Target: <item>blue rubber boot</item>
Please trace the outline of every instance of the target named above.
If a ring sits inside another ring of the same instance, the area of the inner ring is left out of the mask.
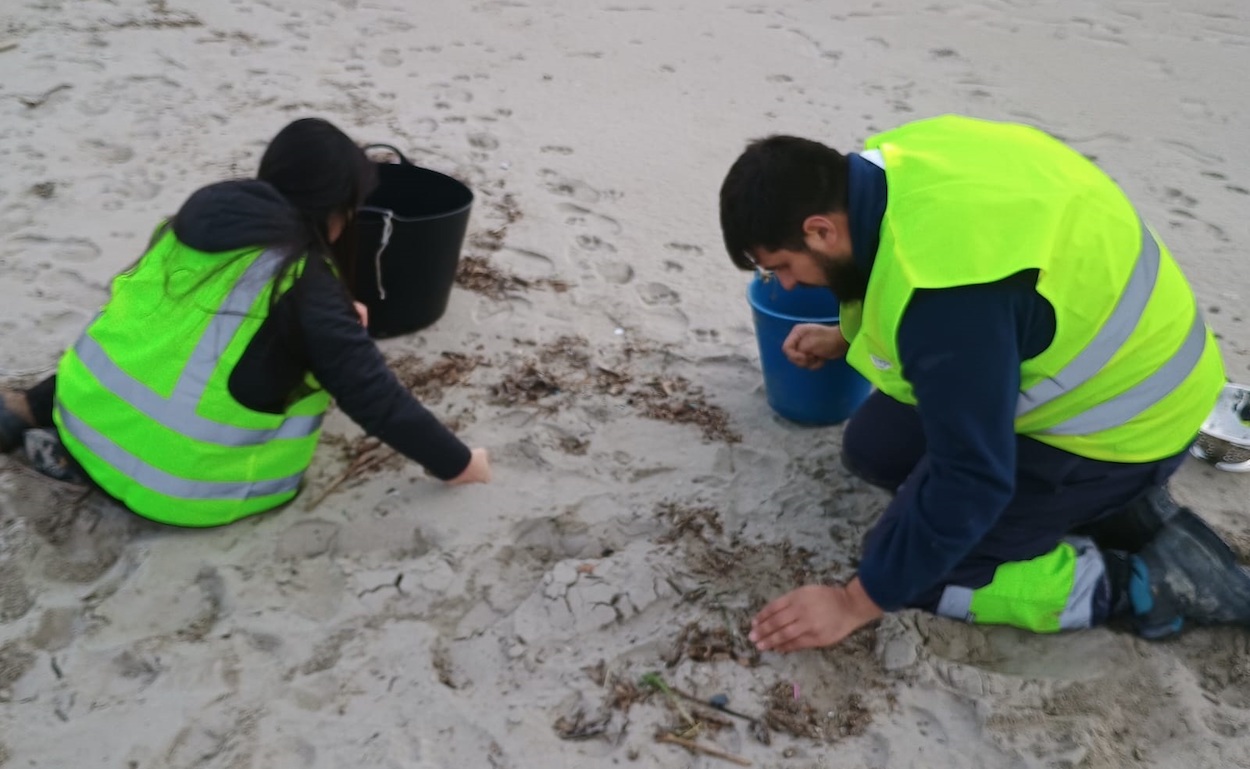
[[[1250,625],[1250,574],[1239,563],[1236,555],[1217,533],[1190,510],[1180,507],[1149,544],[1129,559],[1128,597],[1132,607],[1137,634],[1154,641],[1177,634],[1187,623],[1199,625],[1226,624]]]

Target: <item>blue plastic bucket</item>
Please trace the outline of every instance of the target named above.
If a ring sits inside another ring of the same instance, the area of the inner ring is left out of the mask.
[[[843,360],[830,361],[817,370],[803,369],[790,362],[782,351],[783,343],[794,326],[803,323],[837,324],[839,317],[838,300],[828,288],[799,286],[787,292],[777,280],[763,280],[758,273],[748,286],[747,295],[752,311],[768,403],[777,414],[788,420],[801,424],[830,425],[844,422],[867,397],[871,388],[870,383]]]

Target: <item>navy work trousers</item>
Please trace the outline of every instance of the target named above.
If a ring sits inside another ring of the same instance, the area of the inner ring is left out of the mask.
[[[1029,560],[1052,551],[1066,534],[1091,536],[1100,546],[1115,539],[1115,513],[1149,489],[1166,483],[1183,461],[1185,452],[1157,462],[1132,464],[1101,461],[1081,457],[1018,435],[1015,494],[995,526],[944,579],[913,602],[914,608],[934,611],[946,584],[956,584],[976,589],[991,582],[999,564]],[[848,470],[865,481],[894,493],[922,476],[927,467],[926,442],[917,410],[876,390],[854,414],[844,432],[842,459]],[[896,504],[887,510],[886,517],[905,513]]]

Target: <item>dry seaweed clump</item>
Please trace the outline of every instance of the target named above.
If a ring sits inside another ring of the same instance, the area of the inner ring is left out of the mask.
[[[837,708],[825,714],[819,713],[807,700],[796,698],[793,683],[779,682],[770,691],[764,721],[770,728],[796,736],[831,742],[847,737],[863,734],[872,721],[872,714],[863,704],[862,697],[857,693],[848,694]]]
[[[560,716],[552,726],[560,738],[572,741],[583,741],[601,737],[611,740],[613,736],[609,732],[614,712],[621,712],[625,722],[615,731],[615,739],[619,742],[629,724],[628,714],[631,706],[650,697],[652,692],[641,688],[632,681],[609,671],[605,662],[601,660],[595,665],[586,667],[582,670],[596,685],[605,691],[603,703],[594,713],[588,713],[584,707],[579,707],[576,711]]]
[[[589,440],[578,438],[576,436],[566,435],[560,437],[557,444],[560,450],[567,454],[574,456],[584,456],[587,452],[590,444]]]
[[[517,369],[507,372],[502,380],[490,386],[492,402],[498,405],[513,406],[523,404],[536,404],[544,399],[562,392],[567,389],[556,376],[532,361],[525,361]]]
[[[694,507],[672,502],[665,502],[660,505],[656,515],[669,524],[670,530],[655,540],[661,544],[671,543],[689,536],[705,541],[710,541],[723,534],[723,527],[716,509],[708,507]]]
[[[709,543],[707,547],[694,546],[688,554],[688,561],[693,571],[699,574],[720,577],[733,574],[767,574],[776,575],[783,580],[776,587],[797,586],[822,581],[827,577],[811,563],[816,554],[812,551],[785,541],[779,543],[745,544],[735,537],[726,547]]]
[[[553,727],[559,737],[566,740],[575,741],[584,741],[605,735],[613,714],[609,711],[593,716],[589,715],[583,710],[578,710],[574,714],[562,716],[554,723]]]
[[[0,689],[7,688],[21,678],[34,666],[36,659],[35,655],[25,649],[16,641],[11,641],[0,647]]]
[[[684,378],[652,376],[644,380],[636,380],[629,366],[637,357],[655,352],[645,347],[633,344],[615,350],[616,361],[610,366],[594,360],[589,343],[581,336],[567,335],[539,347],[533,342],[514,340],[519,347],[531,347],[531,354],[520,358],[499,382],[490,387],[492,401],[498,405],[541,405],[549,410],[557,405],[546,399],[559,395],[577,396],[598,395],[624,400],[627,405],[647,418],[678,424],[689,424],[701,428],[706,439],[737,443],[742,437],[729,427],[729,418],[724,410],[707,402],[702,390]],[[572,444],[570,453],[576,453],[582,447]]]
[[[529,280],[504,271],[492,264],[489,257],[477,255],[465,255],[460,260],[454,282],[462,288],[496,300],[502,299],[512,292],[533,287],[546,287],[558,293],[566,292],[569,287],[567,283],[557,279],[545,278]]]
[[[589,344],[585,338],[573,335],[564,335],[541,348],[538,353],[540,361],[547,364],[559,363],[583,369],[589,366],[590,361]]]
[[[488,257],[482,256],[465,255],[460,260],[455,279],[456,285],[492,299],[503,299],[509,292],[528,287],[528,282],[514,275],[504,272],[493,265]]]
[[[701,388],[695,386],[683,377],[668,379],[655,377],[629,395],[628,402],[649,418],[672,423],[696,425],[702,429],[705,438],[730,443],[741,442],[741,435],[729,427],[728,415],[722,408],[708,403]]]
[[[153,16],[131,17],[119,20],[103,20],[104,24],[113,29],[150,28],[151,29],[174,29],[203,27],[204,23],[201,19],[189,12],[169,9],[167,0],[148,0],[147,5]]]
[[[536,359],[528,356],[517,361],[516,365],[505,373],[502,380],[490,386],[491,399],[494,404],[508,406],[537,404],[553,396],[564,394],[576,394],[585,390],[590,362],[590,354],[587,341],[580,336],[564,335],[532,352]],[[564,448],[574,453],[585,448],[577,441]],[[534,344],[515,340],[519,346]]]
[[[452,352],[444,352],[431,364],[411,354],[406,354],[387,361],[402,384],[424,403],[436,403],[440,401],[445,390],[465,383],[469,375],[480,365],[488,365],[482,357]]]
[[[619,396],[625,394],[627,387],[633,382],[632,375],[602,366],[597,366],[593,376],[593,388],[596,393],[614,396]]]
[[[760,661],[760,652],[747,640],[744,632],[739,628],[720,627],[708,629],[703,627],[696,621],[688,624],[683,628],[676,641],[672,651],[665,660],[666,667],[673,668],[684,658],[696,662],[712,662],[726,660],[732,660],[745,667],[756,667]]]
[[[640,688],[631,680],[613,673],[608,672],[606,663],[602,659],[595,665],[586,667],[582,669],[596,685],[607,690],[605,704],[610,708],[628,713],[631,706],[638,702],[647,700],[651,695],[653,691]]]
[[[362,436],[350,442],[341,440],[333,441],[343,453],[346,464],[346,469],[317,494],[309,498],[304,508],[310,510],[316,507],[339,488],[348,483],[355,484],[384,469],[397,469],[405,463],[402,455],[376,438],[369,436]]]

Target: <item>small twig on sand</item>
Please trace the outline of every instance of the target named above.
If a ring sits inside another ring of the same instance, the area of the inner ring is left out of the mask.
[[[378,453],[362,455],[355,458],[345,471],[327,486],[320,494],[305,505],[305,510],[311,510],[317,507],[344,483],[353,477],[373,467],[397,454],[393,449]]]
[[[701,699],[689,693],[665,683],[658,673],[650,673],[642,677],[642,683],[656,689],[659,689],[669,696],[680,711],[684,713],[678,702],[678,698],[694,703],[711,708],[721,713],[739,718],[747,721],[753,736],[760,744],[771,745],[771,735],[768,727],[763,720],[731,709],[727,705],[708,700]]]
[[[688,701],[712,708],[720,712],[751,722],[755,722],[760,719],[732,710],[726,706],[716,704],[708,700],[704,700],[687,693],[674,687],[669,687],[672,694]]]
[[[688,710],[682,705],[681,701],[678,697],[658,673],[649,673],[641,676],[641,683],[652,688],[657,689],[665,694],[678,712],[689,726],[693,727],[697,723]]]
[[[702,745],[691,740],[684,739],[665,733],[659,733],[655,738],[657,742],[666,743],[677,745],[697,754],[701,754],[725,760],[740,766],[751,767],[752,763],[747,759],[710,747]]]

